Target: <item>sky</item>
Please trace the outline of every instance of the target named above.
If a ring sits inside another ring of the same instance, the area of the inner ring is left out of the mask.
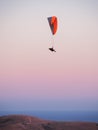
[[[52,110],[98,110],[98,0],[34,0],[0,0],[0,110]],[[50,29],[47,18],[51,16],[56,16],[58,19],[58,28],[57,33],[53,36]],[[54,46],[56,53],[50,52],[48,48]]]

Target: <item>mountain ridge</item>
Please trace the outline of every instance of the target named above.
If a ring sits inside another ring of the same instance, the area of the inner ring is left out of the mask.
[[[94,122],[96,123],[92,122],[73,122],[57,121],[45,120],[37,117],[25,115],[7,115],[5,116],[0,116],[0,130],[98,130],[98,123]]]

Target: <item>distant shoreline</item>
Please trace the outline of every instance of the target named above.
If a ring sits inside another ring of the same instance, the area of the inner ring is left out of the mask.
[[[88,122],[98,122],[98,111],[44,111],[46,110],[42,111],[41,110],[39,111],[40,110],[25,111],[16,111],[12,110],[14,111],[0,111],[0,116],[9,115],[17,114],[19,115],[23,114],[21,115],[26,115],[38,117],[46,120],[50,120],[63,121],[73,121]]]

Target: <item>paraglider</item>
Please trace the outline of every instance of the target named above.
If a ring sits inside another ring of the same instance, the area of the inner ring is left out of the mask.
[[[49,25],[53,36],[54,35],[55,35],[57,31],[57,25],[58,21],[57,23],[57,17],[55,16],[50,17],[46,18],[48,19]],[[49,51],[56,52],[54,48],[53,47],[48,49],[51,50]]]
[[[48,49],[53,52],[53,51],[56,52],[53,47]]]

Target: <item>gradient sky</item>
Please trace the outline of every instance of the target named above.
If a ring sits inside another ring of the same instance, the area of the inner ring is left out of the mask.
[[[33,109],[42,110],[98,110],[98,0],[0,0],[0,110],[35,110]],[[47,17],[51,16],[54,15],[58,17],[58,30],[54,38],[52,35],[48,24]],[[57,52],[56,53],[52,53],[47,49],[53,45]]]

